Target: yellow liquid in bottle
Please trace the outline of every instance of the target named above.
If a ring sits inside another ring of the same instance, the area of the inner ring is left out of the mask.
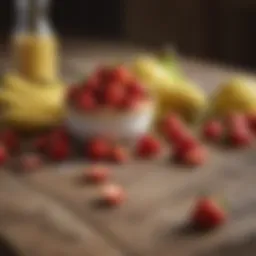
[[[27,77],[28,79],[42,81],[54,81],[58,76],[58,53],[57,49],[58,45],[55,37],[51,35],[17,35],[14,39],[14,64],[18,72],[23,76]]]

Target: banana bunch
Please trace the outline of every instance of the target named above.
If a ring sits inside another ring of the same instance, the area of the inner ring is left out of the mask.
[[[240,77],[236,77],[229,80],[220,85],[216,92],[212,97],[210,107],[210,114],[215,115],[222,116],[227,114],[230,112],[237,111],[245,113],[256,112],[256,81],[255,81]]]
[[[174,111],[180,113],[187,121],[195,121],[199,115],[204,112],[207,106],[207,99],[203,91],[193,83],[187,80],[181,71],[175,59],[171,55],[170,57],[166,56],[140,56],[131,64],[131,69],[137,77],[141,79],[148,88],[151,93],[155,96],[158,102],[157,116],[156,119],[161,119],[167,112]]]
[[[48,127],[56,124],[61,121],[64,115],[65,87],[59,82],[54,82],[46,84],[35,83],[24,79],[18,75],[14,74],[7,74],[3,77],[0,92],[1,116],[1,121],[20,129],[31,130],[39,128]]]

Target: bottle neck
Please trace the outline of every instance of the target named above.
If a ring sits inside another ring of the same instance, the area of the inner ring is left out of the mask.
[[[15,33],[38,34],[40,35],[51,34],[51,30],[50,25],[48,21],[48,16],[49,0],[16,0],[16,10],[17,16],[16,14],[17,19],[16,22]]]

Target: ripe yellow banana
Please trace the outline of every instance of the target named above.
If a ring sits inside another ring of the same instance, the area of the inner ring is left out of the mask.
[[[38,84],[28,81],[17,75],[13,74],[7,74],[3,80],[2,88],[0,91],[0,102],[3,107],[2,113],[1,115],[2,121],[21,128],[31,129],[54,125],[59,122],[64,117],[65,91],[65,87],[60,82],[56,82],[47,84]]]

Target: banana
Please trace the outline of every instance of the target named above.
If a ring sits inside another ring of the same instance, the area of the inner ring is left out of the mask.
[[[55,82],[48,84],[35,83],[26,80],[15,74],[6,74],[2,81],[2,87],[0,91],[0,102],[4,108],[2,111],[1,117],[4,122],[17,126],[17,128],[37,128],[54,125],[64,117],[65,107],[65,87],[59,82]]]

